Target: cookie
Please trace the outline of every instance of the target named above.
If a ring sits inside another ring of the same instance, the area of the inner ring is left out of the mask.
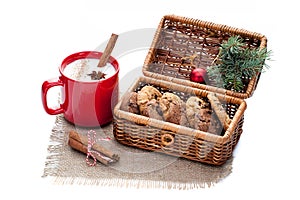
[[[207,95],[208,100],[209,99],[211,106],[216,114],[219,120],[223,125],[226,130],[229,126],[231,122],[231,120],[227,114],[225,109],[223,107],[220,101],[216,95],[216,94],[211,93]]]
[[[146,104],[146,107],[143,111],[143,115],[148,117],[160,120],[164,120],[163,119],[160,108],[158,101],[156,99],[152,99]]]
[[[179,124],[183,126],[187,126],[189,125],[186,114],[186,106],[185,102],[182,101],[181,104],[181,117],[180,122]]]
[[[218,120],[217,116],[213,113],[211,107],[209,106],[210,104],[199,98],[195,96],[193,96],[188,99],[186,103],[186,113],[188,122],[190,127],[199,130],[206,132],[212,133],[213,134],[220,135],[222,131],[222,126]]]
[[[137,104],[139,108],[139,110],[142,115],[146,115],[146,111],[145,111],[147,108],[147,104],[150,100],[155,99],[155,100],[159,99],[162,95],[157,89],[152,86],[144,86],[139,92],[138,90],[137,97]]]
[[[207,103],[201,99],[195,96],[191,96],[186,102],[186,116],[189,124],[191,128],[195,128],[198,129],[198,126],[200,122],[200,117],[201,113],[200,112],[201,108],[203,108],[208,107]]]
[[[211,113],[212,115],[211,109],[210,109],[207,107],[200,107],[200,108],[199,112],[195,115],[196,120],[195,121],[196,123],[194,125],[195,129],[202,130],[200,131],[208,132],[209,129],[211,124]]]
[[[135,114],[139,114],[140,112],[139,113],[139,108],[137,104],[137,93],[135,92],[129,92],[131,93],[126,93],[123,99],[123,101],[121,105],[121,109],[125,111],[127,111]]]
[[[217,135],[222,135],[223,133],[223,126],[220,122],[217,116],[216,117],[216,113],[213,112],[211,116],[210,124],[209,128],[207,132]]]
[[[165,121],[177,124],[184,124],[186,120],[185,118],[183,102],[180,98],[180,97],[172,93],[167,92],[163,94],[159,101],[159,104]]]

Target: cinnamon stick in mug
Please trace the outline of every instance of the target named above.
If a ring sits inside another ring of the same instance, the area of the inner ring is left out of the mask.
[[[106,65],[108,61],[112,51],[114,47],[118,37],[119,36],[113,33],[112,34],[108,43],[101,57],[100,58],[99,62],[97,66],[100,67],[102,67]]]

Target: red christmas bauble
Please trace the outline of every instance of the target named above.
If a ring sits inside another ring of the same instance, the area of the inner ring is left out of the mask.
[[[190,75],[190,80],[194,82],[200,83],[204,83],[204,84],[208,81],[207,72],[205,69],[201,68],[197,68],[193,69]]]

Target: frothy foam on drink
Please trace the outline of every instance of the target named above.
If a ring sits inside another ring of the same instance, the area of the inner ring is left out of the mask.
[[[64,75],[72,79],[79,81],[89,82],[96,81],[104,80],[114,75],[116,71],[112,64],[108,63],[103,67],[97,67],[99,60],[90,58],[86,58],[84,59],[79,59],[71,63],[66,66],[63,72]],[[94,80],[91,74],[96,73],[100,73],[98,72],[105,73],[104,78],[99,79],[95,79]]]

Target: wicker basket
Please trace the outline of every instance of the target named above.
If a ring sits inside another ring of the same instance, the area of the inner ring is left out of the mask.
[[[170,15],[168,15],[163,17],[159,25],[153,40],[152,46],[149,51],[143,67],[143,72],[145,76],[176,83],[182,85],[198,88],[205,90],[224,94],[244,99],[249,98],[253,93],[256,88],[260,75],[259,73],[254,77],[243,77],[244,87],[243,91],[233,91],[215,87],[212,80],[210,80],[210,85],[201,84],[190,81],[190,74],[193,69],[197,67],[208,68],[216,57],[219,51],[220,44],[231,36],[238,35],[247,43],[249,48],[257,47],[262,48],[266,47],[267,43],[267,39],[264,35],[224,25],[217,24],[189,18]]]
[[[113,127],[114,136],[119,143],[130,146],[157,152],[162,152],[171,155],[186,158],[192,160],[215,165],[222,165],[227,159],[231,157],[234,147],[237,143],[242,132],[243,118],[246,107],[246,102],[242,99],[221,94],[216,94],[220,100],[231,121],[228,128],[223,131],[222,135],[216,135],[187,127],[135,114],[122,110],[121,107],[123,101],[128,101],[124,95],[121,100],[116,106],[114,110],[114,118]],[[140,77],[127,92],[138,91],[145,85],[150,85],[156,88],[162,93],[167,92],[171,92],[179,96],[183,101],[192,96],[197,96],[205,99],[210,92],[180,85],[164,81],[146,77]]]

